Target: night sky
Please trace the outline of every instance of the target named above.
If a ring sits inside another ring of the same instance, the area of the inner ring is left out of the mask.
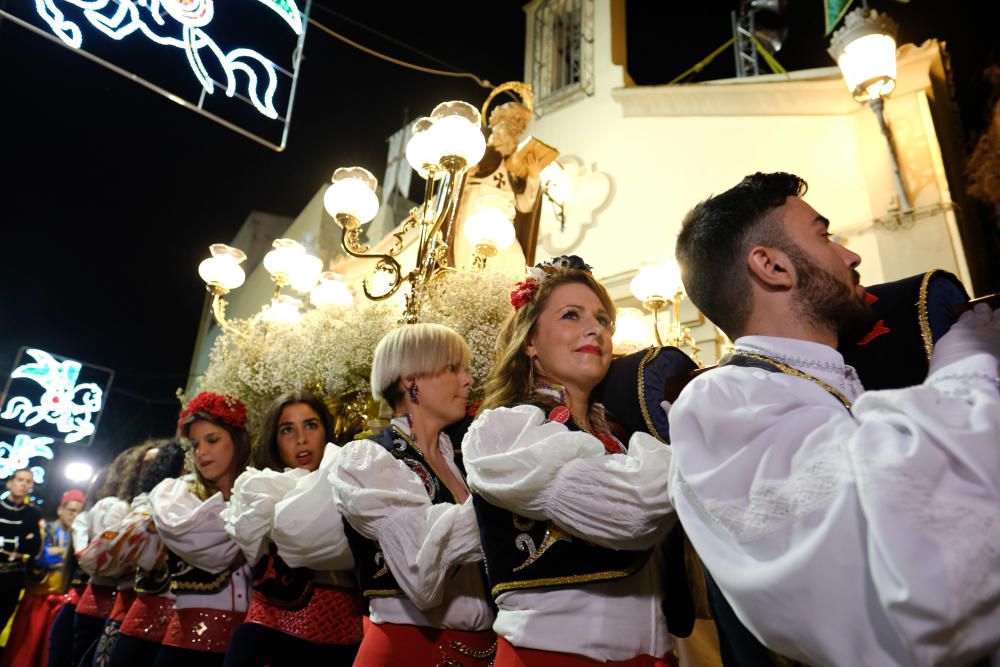
[[[389,135],[417,116],[426,114],[440,101],[462,98],[478,107],[489,93],[470,80],[427,75],[378,60],[309,27],[287,149],[277,154],[10,22],[0,22],[0,163],[0,218],[5,235],[0,256],[0,375],[7,376],[19,348],[26,345],[116,370],[114,385],[90,455],[98,463],[147,437],[170,435],[179,407],[173,392],[185,385],[205,291],[196,269],[211,242],[228,242],[252,210],[294,217],[336,167],[359,164],[382,178]],[[310,16],[366,46],[423,66],[470,71],[496,84],[524,76],[524,15],[519,1],[422,3],[320,1]],[[901,43],[935,36],[949,41],[963,123],[970,139],[985,126],[991,91],[981,72],[990,63],[998,64],[996,3],[914,0],[906,4],[886,0],[869,4],[892,15],[901,25]],[[655,0],[629,0],[629,68],[637,84],[664,84],[730,37],[729,12],[737,0],[690,3],[687,16],[666,9],[684,6]],[[776,56],[789,70],[831,65],[822,31],[822,0],[792,0],[787,19],[792,27],[785,49]],[[727,51],[699,79],[733,76],[732,55]],[[180,51],[170,50],[154,65],[190,72]],[[22,16],[34,6],[30,0],[0,0],[0,6]],[[46,495],[54,495],[64,483],[52,469]]]

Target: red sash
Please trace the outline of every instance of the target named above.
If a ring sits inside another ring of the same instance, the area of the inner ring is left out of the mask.
[[[107,620],[114,605],[117,590],[112,586],[96,585],[87,583],[87,587],[77,603],[76,614],[103,619]]]
[[[354,664],[369,667],[396,667],[400,665],[433,665],[444,664],[465,667],[487,667],[492,664],[496,649],[496,635],[491,631],[465,631],[431,628],[409,625],[382,623],[366,623],[364,638]]]
[[[247,614],[246,623],[257,623],[303,640],[323,644],[345,645],[359,643],[362,639],[361,613],[357,595],[345,589],[326,586],[315,586],[305,606],[294,610],[279,607],[271,603],[261,594],[254,592]]]
[[[224,653],[228,648],[233,632],[244,620],[246,614],[236,612],[205,608],[196,608],[178,609],[174,608],[162,644],[190,650],[217,653]]]
[[[109,616],[109,620],[120,622],[124,621],[128,611],[135,599],[136,595],[132,589],[119,590]]]
[[[157,643],[162,642],[171,618],[174,603],[172,599],[156,595],[138,594],[125,617],[120,630],[122,635]]]

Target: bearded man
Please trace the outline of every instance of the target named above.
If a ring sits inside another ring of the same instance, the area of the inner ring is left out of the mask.
[[[670,476],[671,496],[684,529],[704,563],[726,665],[806,664],[815,666],[878,665],[965,665],[1000,654],[1000,372],[1000,313],[983,304],[964,314],[936,344],[925,382],[905,389],[865,392],[855,372],[836,350],[838,339],[853,340],[873,325],[856,269],[861,257],[830,239],[829,222],[802,199],[807,184],[795,175],[758,173],[695,207],[686,217],[675,248],[685,287],[693,303],[735,341],[735,352],[719,369],[700,375],[685,388],[669,413],[674,456]]]

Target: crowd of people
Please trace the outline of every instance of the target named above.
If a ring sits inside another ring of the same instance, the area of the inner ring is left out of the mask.
[[[922,310],[911,318],[923,346],[903,345],[904,320],[887,310],[891,293],[859,285],[859,256],[831,239],[827,221],[804,201],[806,184],[795,175],[757,173],[695,207],[684,220],[676,249],[686,291],[696,306],[734,341],[735,350],[708,372],[697,372],[683,353],[653,349],[613,359],[614,302],[583,260],[573,256],[542,262],[514,287],[481,406],[470,409],[469,345],[442,324],[404,324],[377,343],[371,373],[371,394],[392,409],[390,424],[341,446],[330,442],[334,422],[323,400],[303,389],[278,396],[263,417],[260,433],[248,434],[246,408],[233,397],[200,393],[180,411],[175,437],[127,448],[82,492],[63,495],[58,520],[45,525],[29,502],[30,470],[13,473],[0,509],[6,559],[0,563],[0,623],[11,614],[31,569],[47,574],[44,585],[28,585],[0,666],[156,665],[554,666],[619,665],[831,666],[1000,665],[1000,311],[981,302],[959,314],[967,297],[954,279],[928,274],[918,281]],[[875,358],[872,370],[844,361]],[[866,392],[868,372],[881,389]]]

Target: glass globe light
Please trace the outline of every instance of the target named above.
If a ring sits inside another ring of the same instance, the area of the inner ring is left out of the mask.
[[[278,295],[272,299],[269,305],[262,310],[261,316],[266,322],[273,323],[292,324],[297,322],[302,318],[301,310],[303,301],[287,295]]]
[[[553,161],[542,170],[539,175],[540,180],[551,198],[560,204],[564,204],[570,200],[574,191],[574,183],[561,164],[557,161]]]
[[[504,196],[497,194],[491,194],[480,197],[475,203],[471,213],[464,223],[464,232],[468,240],[478,248],[482,246],[492,247],[493,252],[506,249],[513,243],[516,237],[515,230],[511,221],[514,215],[514,208],[512,203]]]
[[[443,158],[455,157],[463,159],[467,167],[471,167],[481,160],[486,148],[486,140],[480,127],[481,117],[479,111],[469,104],[461,101],[452,101],[439,104],[432,112],[433,126],[428,130],[430,142],[427,155],[435,163],[440,163]]]
[[[342,276],[337,273],[328,271],[322,273],[317,284],[310,293],[310,300],[315,307],[332,306],[350,307],[353,303],[353,295],[348,286],[339,280]]]
[[[659,301],[663,302],[669,300],[673,295],[670,285],[671,277],[667,268],[662,264],[649,264],[640,268],[637,274],[630,283],[630,289],[634,296],[644,303]]]
[[[615,330],[613,337],[613,346],[615,353],[628,354],[649,346],[651,342],[650,332],[644,321],[643,312],[636,308],[626,307],[618,309],[617,314]]]
[[[211,287],[218,287],[228,291],[239,287],[245,282],[245,273],[240,264],[246,259],[246,255],[239,249],[223,244],[212,244],[210,247],[211,257],[202,261],[199,265],[198,271],[201,278]]]
[[[339,214],[347,214],[357,219],[362,225],[369,222],[378,214],[379,202],[376,192],[377,188],[377,179],[366,169],[359,167],[337,168],[333,175],[332,182],[324,196],[324,205],[329,214],[335,218]]]
[[[858,8],[846,15],[843,26],[833,33],[828,51],[838,64],[848,88],[857,101],[864,102],[870,99],[888,96],[894,90],[896,75],[896,36],[899,28],[891,18],[874,10]]]
[[[308,292],[316,285],[322,271],[323,265],[322,261],[317,257],[308,253],[304,253],[298,261],[298,263],[293,269],[288,278],[290,287],[295,290],[302,293]]]
[[[264,256],[263,263],[265,268],[269,273],[274,281],[282,284],[287,283],[298,267],[306,254],[305,248],[301,244],[294,240],[286,238],[280,238],[273,241],[273,249]]]
[[[426,117],[421,117],[414,122],[413,133],[406,146],[405,154],[408,162],[421,178],[425,179],[433,173],[436,178],[440,177],[440,173],[436,171],[432,172],[427,167],[434,165],[435,161],[430,154],[432,147],[433,139],[429,133],[434,123],[433,119]]]

